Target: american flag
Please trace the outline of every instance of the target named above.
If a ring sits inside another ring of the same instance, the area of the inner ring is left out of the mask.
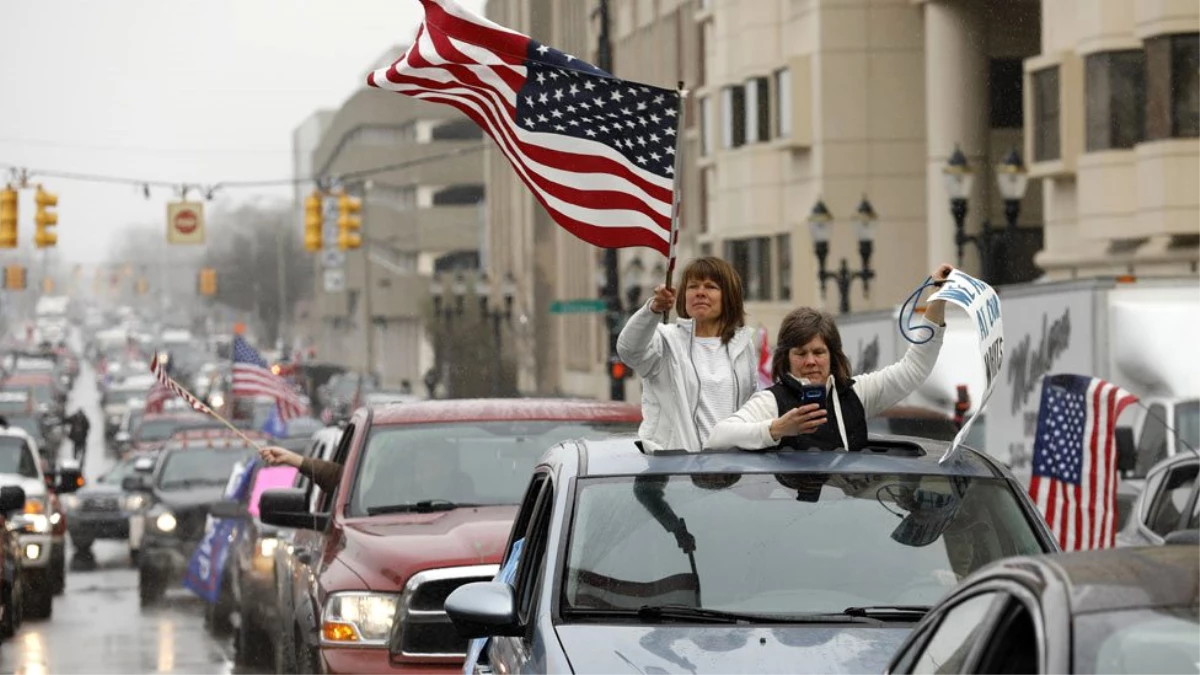
[[[306,414],[307,407],[296,391],[284,380],[271,371],[263,357],[239,335],[234,337],[233,346],[233,362],[232,395],[246,397],[267,396],[276,400],[281,418],[287,420]]]
[[[160,382],[156,382],[148,393],[144,409],[144,413],[149,414],[163,412],[166,402],[175,396],[169,388]],[[157,354],[155,359],[157,363]]]
[[[681,96],[679,92],[617,79],[590,64],[480,17],[449,0],[421,0],[426,14],[415,41],[400,60],[368,75],[368,84],[424,100],[451,105],[478,124],[494,140],[518,174],[556,223],[587,243],[606,248],[646,246],[673,258],[672,212],[675,195],[675,165]]]
[[[1044,377],[1034,448],[1030,495],[1065,551],[1111,548],[1115,543],[1116,456],[1114,431],[1117,419],[1125,407],[1136,401],[1136,397],[1117,386],[1097,378],[1079,375],[1057,374]]]
[[[168,376],[165,366],[160,362],[159,355],[155,351],[149,368],[157,381],[156,386],[150,391],[153,397],[155,389],[164,388],[166,392],[164,401],[174,395],[183,398],[193,409],[220,419],[210,408]],[[149,399],[146,406],[149,413]]]

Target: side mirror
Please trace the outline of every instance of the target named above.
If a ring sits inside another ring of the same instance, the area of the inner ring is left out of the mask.
[[[1200,544],[1200,530],[1194,529],[1178,530],[1168,533],[1164,539],[1164,545],[1190,545],[1194,546]]]
[[[1117,471],[1120,473],[1135,472],[1136,468],[1136,447],[1134,443],[1133,432],[1132,428],[1128,427],[1116,427],[1115,434],[1117,450]]]
[[[150,457],[144,457],[136,460],[134,466],[134,471],[141,473],[149,473],[153,471],[155,463],[154,459]]]
[[[445,611],[453,623],[460,637],[469,639],[479,637],[520,635],[523,631],[516,613],[514,587],[502,582],[474,582],[459,587],[448,596],[444,604]]]
[[[150,491],[150,486],[149,477],[141,474],[129,475],[123,478],[121,485],[122,490],[126,492],[146,492]]]
[[[323,530],[328,523],[329,515],[309,513],[305,490],[296,488],[279,488],[264,491],[260,497],[259,508],[259,517],[263,523],[280,527],[315,530]]]
[[[209,508],[209,514],[216,518],[239,519],[247,517],[248,512],[244,505],[239,502],[228,499],[215,501],[210,503]]]
[[[26,497],[23,488],[16,486],[5,486],[0,489],[0,514],[4,515],[23,510],[26,502]]]
[[[114,441],[119,444],[126,444],[132,442],[132,437],[128,432],[124,431],[120,431],[114,436]]]
[[[84,486],[85,482],[81,468],[73,466],[67,466],[65,467],[60,467],[57,473],[57,484],[56,491],[60,494],[69,494],[75,492],[79,489]]]

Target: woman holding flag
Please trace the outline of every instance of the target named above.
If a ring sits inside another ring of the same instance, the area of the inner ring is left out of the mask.
[[[716,423],[734,413],[755,393],[757,360],[753,329],[745,326],[742,280],[729,263],[717,257],[703,257],[690,262],[682,272],[682,295],[662,284],[655,289],[654,297],[630,317],[617,341],[618,356],[643,378],[642,400],[643,420],[638,434],[648,449],[684,449],[698,453]],[[672,324],[663,323],[673,306],[680,317]]]
[[[834,319],[829,313],[803,306],[788,314],[781,324],[772,361],[773,386],[754,395],[734,414],[716,424],[707,440],[706,448],[755,450],[782,445],[809,448],[860,450],[867,444],[867,420],[901,401],[921,385],[933,370],[940,352],[944,328],[945,300],[929,302],[923,316],[931,336],[926,342],[912,344],[899,362],[878,371],[851,378],[851,365],[842,348],[841,337]],[[933,286],[942,284],[953,270],[952,266],[942,263],[931,275]],[[825,424],[831,415],[835,424]]]

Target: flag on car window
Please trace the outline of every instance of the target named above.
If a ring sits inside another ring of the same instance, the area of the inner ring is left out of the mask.
[[[1032,461],[1032,474],[1029,493],[1063,549],[1069,551],[1109,548],[1115,545],[1116,469],[1115,424],[1122,410],[1138,399],[1118,386],[1097,378],[1081,375],[1057,374],[1044,376]]]
[[[586,242],[605,248],[644,246],[672,256],[672,220],[681,93],[612,77],[605,71],[470,12],[452,0],[421,0],[426,15],[411,46],[400,60],[367,76],[369,85],[428,101],[454,106],[490,136],[535,197],[558,225]]]
[[[223,570],[228,558],[228,551],[240,522],[229,518],[216,519],[209,515],[206,520],[205,534],[193,554],[184,575],[183,585],[208,603],[215,604],[220,599]],[[224,499],[242,500],[249,489],[257,461],[256,457],[246,464],[235,468],[224,494]]]
[[[267,434],[276,439],[286,436],[286,423],[280,413],[278,404],[272,406],[263,424],[262,431]]]

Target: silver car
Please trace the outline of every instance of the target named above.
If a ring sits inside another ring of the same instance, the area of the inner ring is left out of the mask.
[[[1142,490],[1132,506],[1130,515],[1123,528],[1117,535],[1117,546],[1163,545],[1169,535],[1183,531],[1194,531],[1200,528],[1200,508],[1197,477],[1200,472],[1200,455],[1195,452],[1182,452],[1157,463],[1149,470]]]

